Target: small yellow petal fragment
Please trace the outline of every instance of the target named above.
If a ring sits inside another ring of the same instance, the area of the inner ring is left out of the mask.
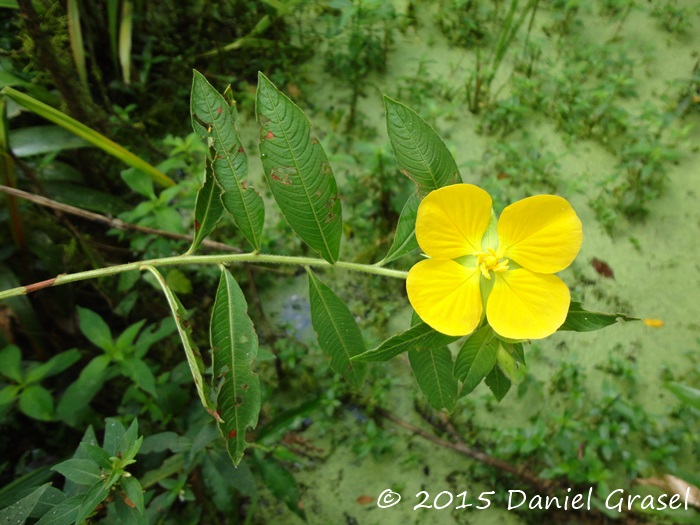
[[[499,336],[511,339],[541,339],[554,333],[565,322],[570,302],[570,294],[568,288],[559,277],[548,274],[538,274],[523,268],[516,269],[494,274],[496,277],[493,289],[487,300],[486,313],[489,324]]]
[[[523,267],[535,272],[549,274],[561,271],[572,263],[579,251],[582,243],[582,223],[569,203],[561,197],[552,195],[538,195],[515,202],[504,209],[498,222],[499,252],[504,257],[511,259]]]
[[[409,301],[420,318],[434,329],[447,335],[460,336],[469,334],[474,331],[481,319],[483,310],[479,284],[480,272],[478,268],[468,268],[451,260],[437,259],[428,259],[415,264],[409,272],[406,285]]]
[[[482,188],[469,184],[454,184],[431,192],[423,200],[418,209],[416,224],[416,238],[422,250],[432,258],[455,259],[481,250],[481,241],[489,223],[492,203],[491,197]]]
[[[644,321],[643,322],[646,326],[654,328],[658,328],[663,327],[665,323],[663,320],[651,318],[646,318],[642,320]]]

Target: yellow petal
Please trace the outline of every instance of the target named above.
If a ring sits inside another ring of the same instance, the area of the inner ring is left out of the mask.
[[[563,281],[555,275],[534,273],[524,268],[520,268],[495,274],[495,283],[487,301],[486,312],[488,322],[495,332],[503,337],[511,339],[541,339],[554,333],[565,322],[570,302],[570,293]]]
[[[415,311],[423,321],[436,330],[448,335],[458,336],[470,334],[480,322],[483,310],[479,285],[480,275],[478,268],[467,268],[451,260],[439,259],[426,259],[414,265],[409,272],[406,285],[409,300]]]
[[[476,186],[469,184],[454,184],[431,192],[423,200],[418,209],[416,224],[416,236],[421,249],[432,258],[454,259],[481,251],[481,241],[490,219],[492,201],[488,193]]]
[[[538,195],[515,202],[504,209],[498,222],[499,254],[530,270],[540,273],[555,273],[569,266],[578,253],[582,242],[582,224],[572,207],[565,199],[552,195]]]

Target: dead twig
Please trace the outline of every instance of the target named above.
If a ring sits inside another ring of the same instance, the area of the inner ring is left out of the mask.
[[[19,197],[39,205],[95,222],[105,224],[113,228],[125,231],[137,231],[143,233],[179,240],[192,241],[193,237],[191,235],[175,233],[137,225],[126,222],[120,219],[108,217],[103,215],[88,211],[14,188],[3,185],[0,185],[0,191],[15,196]],[[239,248],[227,245],[216,241],[204,240],[201,245],[211,249],[230,252],[242,252]]]

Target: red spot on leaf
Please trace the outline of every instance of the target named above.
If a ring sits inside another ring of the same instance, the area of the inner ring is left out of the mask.
[[[220,107],[216,109],[217,113],[217,114],[221,115],[223,111],[223,109],[224,108]]]
[[[614,273],[611,267],[605,262],[596,258],[592,258],[591,264],[598,274],[606,278],[614,278]]]
[[[272,173],[270,176],[272,180],[276,181],[280,181],[280,179],[276,174]]]
[[[246,184],[246,181],[242,181],[241,184],[241,188],[245,190],[246,189],[248,188]]]
[[[368,503],[373,503],[375,500],[375,498],[371,496],[367,495],[360,495],[356,500],[357,503],[363,505],[370,504]]]
[[[194,226],[195,226],[195,230],[199,230],[201,226],[201,225],[199,221],[195,219]]]
[[[243,146],[239,146],[238,151],[237,149],[238,153],[244,153],[244,150]]]
[[[136,506],[123,492],[121,495],[125,504],[131,508],[136,508]]]
[[[228,434],[228,438],[232,439],[236,437],[237,436],[237,432],[234,428],[234,430],[231,430]]]
[[[272,131],[268,131],[264,138],[266,139],[270,139],[275,137],[275,136]]]
[[[221,154],[217,154],[217,158],[216,156],[217,159],[222,159],[224,158]]]

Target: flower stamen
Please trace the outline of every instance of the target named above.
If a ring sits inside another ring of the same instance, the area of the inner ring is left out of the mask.
[[[508,259],[500,259],[496,251],[492,248],[487,248],[487,251],[477,252],[476,254],[478,267],[485,278],[489,280],[491,279],[490,271],[497,272],[503,272],[508,270]]]

